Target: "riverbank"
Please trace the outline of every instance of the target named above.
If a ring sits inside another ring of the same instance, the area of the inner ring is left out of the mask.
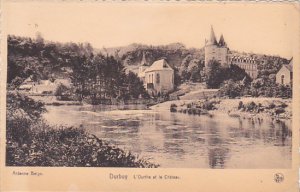
[[[205,109],[207,113],[211,115],[219,113],[227,114],[232,117],[252,118],[252,119],[256,118],[261,119],[268,118],[272,118],[277,120],[282,119],[292,119],[292,99],[270,98],[252,98],[241,98],[231,99],[215,98],[207,100],[207,102],[213,103],[213,107],[210,109]],[[151,107],[151,109],[156,110],[163,110],[172,111],[171,105],[177,109],[172,112],[181,112],[185,109],[191,109],[196,108],[201,109],[203,104],[205,100],[180,100],[168,101]]]
[[[34,126],[38,129],[31,129],[27,134],[27,138],[30,140],[24,140],[20,143],[8,138],[6,145],[6,166],[26,166],[61,167],[126,167],[149,168],[154,168],[159,166],[150,162],[146,159],[137,157],[130,152],[121,149],[115,146],[106,143],[94,135],[86,132],[84,130],[71,127],[66,127],[54,128],[42,123],[40,123]]]
[[[28,97],[36,101],[40,101],[41,102],[45,104],[43,105],[52,105],[56,106],[65,105],[82,105],[82,103],[78,101],[67,101],[59,100],[55,97],[57,96],[47,95],[44,96],[40,95],[29,95]]]

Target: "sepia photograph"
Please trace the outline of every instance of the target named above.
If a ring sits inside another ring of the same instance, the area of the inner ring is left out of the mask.
[[[143,168],[188,168],[211,169],[292,169],[292,139],[295,132],[292,127],[293,109],[293,65],[299,65],[295,59],[295,35],[299,34],[294,13],[289,11],[294,6],[276,4],[269,6],[263,6],[236,4],[196,4],[189,6],[182,4],[126,3],[113,5],[109,3],[87,4],[47,3],[11,1],[7,7],[6,30],[7,55],[6,94],[5,167],[120,167]]]
[[[90,1],[64,0],[60,1],[0,0],[0,42],[1,48],[0,61],[0,118],[1,128],[0,191],[109,191],[113,192],[142,191],[183,191],[278,192],[299,190],[299,117],[300,101],[299,92],[300,32],[300,3],[294,2],[175,1]]]

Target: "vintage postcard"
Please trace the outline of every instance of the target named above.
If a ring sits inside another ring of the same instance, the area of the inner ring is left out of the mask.
[[[299,190],[299,120],[300,4],[296,2],[248,2],[140,1],[53,1],[1,0],[1,179],[0,191],[235,191],[294,192]]]

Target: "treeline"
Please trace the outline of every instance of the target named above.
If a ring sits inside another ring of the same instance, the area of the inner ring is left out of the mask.
[[[80,100],[87,98],[97,99],[114,98],[126,98],[124,99],[137,98],[141,96],[147,97],[147,95],[142,83],[136,75],[132,73],[125,73],[125,69],[120,60],[112,56],[105,56],[99,53],[96,54],[92,46],[88,43],[62,43],[45,41],[39,34],[36,39],[13,36],[8,36],[8,78],[7,80],[9,87],[14,88],[18,87],[27,77],[32,77],[35,82],[44,79],[52,79],[61,74],[64,67],[69,67],[72,71],[67,74],[67,77],[70,77],[74,86],[72,90],[67,92],[77,95]]]
[[[31,76],[36,80],[46,79],[50,79],[54,74],[61,72],[62,67],[72,67],[74,60],[77,60],[79,56],[89,55],[93,53],[93,47],[88,43],[64,43],[45,41],[39,34],[36,39],[25,37],[20,37],[12,35],[9,35],[7,40],[8,50],[8,77],[7,79],[8,83],[18,83],[23,80]]]
[[[94,104],[97,100],[114,98],[121,99],[135,99],[141,97],[148,97],[142,82],[133,72],[125,73],[125,69],[121,62],[117,60],[112,56],[104,56],[100,54],[96,55],[92,54],[88,56],[80,56],[75,60],[73,62],[73,71],[70,76],[74,85],[75,90],[73,91],[80,97],[77,99],[82,100],[89,97]]]
[[[224,81],[220,86],[220,96],[227,96],[231,98],[239,97],[241,96],[262,97],[267,97],[288,98],[292,98],[293,93],[292,91],[292,87],[289,85],[285,85],[277,84],[275,80],[275,76],[274,75],[270,75],[270,77],[265,77],[256,79],[249,83],[241,81],[235,81],[231,79]]]
[[[224,96],[232,98],[243,96],[260,97],[269,97],[292,98],[292,85],[281,85],[276,83],[276,74],[264,75],[253,80],[251,78],[245,71],[245,70],[240,68],[236,65],[232,65],[228,68],[224,68],[216,61],[209,61],[210,69],[208,70],[206,69],[205,75],[204,75],[207,87],[210,88],[220,89],[219,92],[220,96]]]

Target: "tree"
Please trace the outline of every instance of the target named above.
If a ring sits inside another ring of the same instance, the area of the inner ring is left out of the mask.
[[[223,82],[224,78],[223,74],[221,73],[224,71],[221,66],[220,63],[214,60],[210,60],[208,64],[209,67],[205,70],[207,70],[206,75],[207,75],[206,82],[208,88],[219,88],[220,84]]]
[[[146,91],[143,85],[143,83],[136,74],[130,71],[127,76],[127,80],[126,82],[128,86],[128,96],[129,96],[135,99],[139,98],[140,95],[144,96],[146,95]]]
[[[220,91],[221,95],[225,96],[229,96],[230,98],[234,98],[241,95],[241,93],[243,89],[243,87],[241,83],[239,82],[235,82],[235,81],[231,79],[226,81],[225,81],[220,88]]]

